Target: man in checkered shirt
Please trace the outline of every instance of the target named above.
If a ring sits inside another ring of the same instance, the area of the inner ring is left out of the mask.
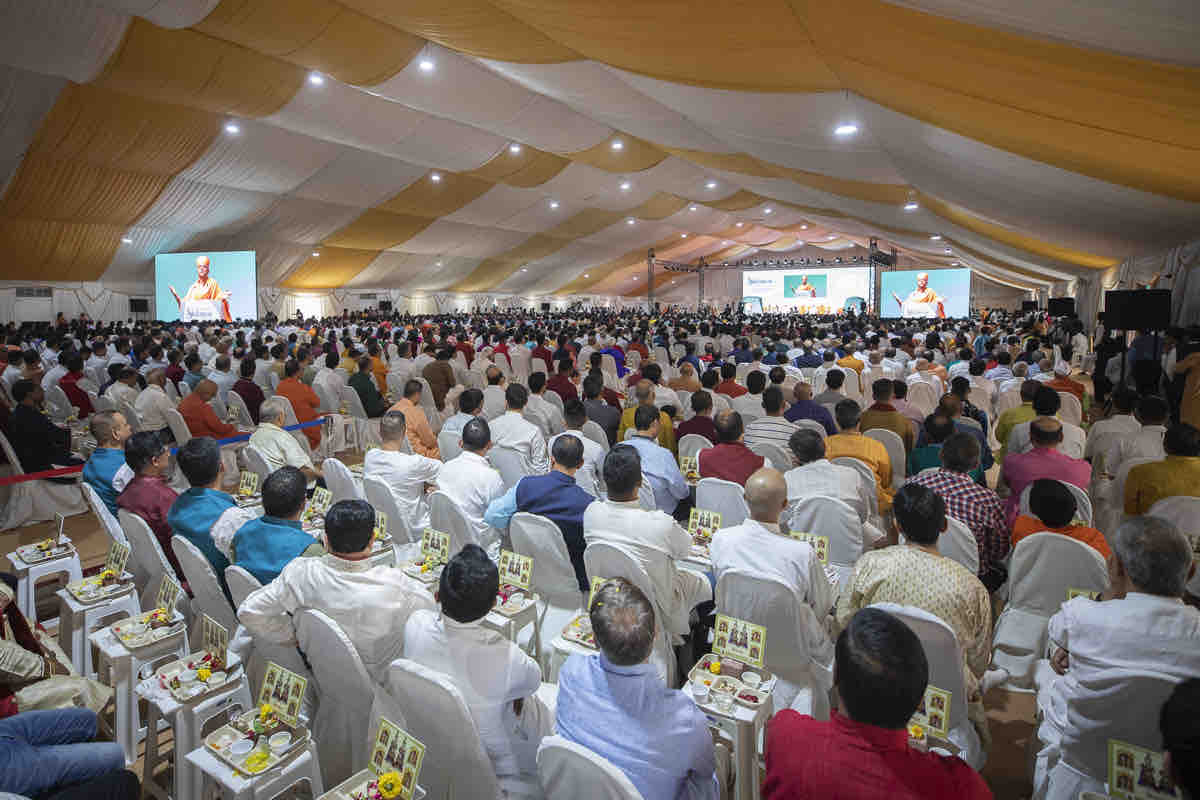
[[[980,447],[977,439],[969,434],[959,432],[948,437],[941,449],[942,466],[938,471],[912,477],[910,481],[926,486],[943,498],[947,508],[947,515],[966,524],[977,541],[980,566],[978,576],[989,592],[993,592],[1004,583],[1007,573],[1002,561],[1010,549],[1010,531],[1005,518],[1003,502],[993,490],[976,484],[969,474],[980,464]]]

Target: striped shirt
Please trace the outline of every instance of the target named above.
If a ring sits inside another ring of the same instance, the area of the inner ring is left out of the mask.
[[[744,441],[747,446],[764,443],[771,443],[779,445],[786,450],[788,446],[788,441],[792,433],[798,430],[798,426],[781,416],[775,417],[768,416],[756,419],[745,427]]]

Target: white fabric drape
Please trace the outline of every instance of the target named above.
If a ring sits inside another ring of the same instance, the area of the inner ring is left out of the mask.
[[[1106,272],[1100,282],[1102,290],[1124,290],[1142,288],[1153,282],[1156,289],[1169,289],[1173,290],[1171,324],[1185,326],[1200,323],[1200,274],[1196,273],[1200,265],[1200,239],[1167,250],[1127,259],[1114,269]],[[1103,295],[1101,291],[1094,301],[1097,309],[1103,306]]]

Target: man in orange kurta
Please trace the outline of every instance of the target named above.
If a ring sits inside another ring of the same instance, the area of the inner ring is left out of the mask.
[[[290,402],[300,423],[309,422],[319,418],[320,400],[313,389],[299,380],[300,365],[296,360],[291,359],[286,362],[284,370],[285,377],[279,383],[275,391],[276,395],[286,397]],[[302,429],[314,451],[318,448],[321,440],[322,426],[312,426]]]
[[[183,418],[192,436],[197,437],[210,437],[216,439],[228,438],[238,433],[235,426],[219,419],[209,402],[217,394],[218,388],[214,382],[206,379],[200,381],[190,393],[180,401],[177,409]]]

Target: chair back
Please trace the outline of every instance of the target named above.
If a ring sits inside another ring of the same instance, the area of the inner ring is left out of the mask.
[[[658,623],[656,639],[650,660],[669,687],[675,685],[676,664],[667,629],[661,621],[666,619],[661,601],[655,594],[653,584],[647,572],[621,547],[602,542],[589,543],[584,552],[585,569],[590,581],[593,576],[606,578],[623,577],[636,585],[652,603]]]
[[[549,367],[546,363],[545,360],[539,357],[533,357],[531,360],[530,374],[541,372],[547,376],[547,378],[551,377],[551,373]]]
[[[238,624],[235,611],[225,593],[209,561],[197,547],[185,538],[175,534],[171,541],[172,548],[193,596],[192,600],[193,610],[207,615],[232,632],[236,630]]]
[[[748,447],[754,453],[764,457],[766,466],[770,466],[781,472],[785,472],[792,468],[792,459],[789,451],[782,446],[775,442],[756,442]]]
[[[332,502],[336,503],[342,500],[359,499],[366,499],[363,491],[359,489],[354,480],[353,474],[345,464],[335,457],[328,457],[322,463],[322,471],[327,487],[332,492]]]
[[[91,485],[85,481],[80,482],[81,487],[86,501],[100,522],[105,532],[113,542],[128,544],[128,540],[117,519],[112,514]]]
[[[1093,509],[1091,501],[1084,490],[1070,482],[1060,481],[1067,488],[1075,499],[1077,508],[1075,518],[1083,521],[1085,525],[1092,526],[1093,518]],[[1021,514],[1032,515],[1029,504],[1029,498],[1032,487],[1032,482],[1023,489],[1019,499],[1019,510]],[[1142,463],[1159,460],[1151,458],[1149,459],[1136,459],[1130,460]]]
[[[802,600],[790,586],[772,577],[738,570],[724,570],[717,582],[715,596],[716,610],[721,613],[766,627],[771,634],[769,645],[764,652],[765,665],[774,673],[794,683],[806,684],[814,681],[820,691],[827,694],[832,685],[832,649],[823,653],[812,653],[800,632],[820,629],[814,609]]]
[[[576,800],[643,800],[643,796],[623,772],[601,756],[587,748],[569,741],[557,734],[543,738],[537,753],[538,773],[542,788],[547,797],[570,797]]]
[[[479,544],[475,531],[463,512],[450,496],[439,490],[432,493],[429,498],[431,523],[432,528],[450,535],[450,554],[453,555],[460,551],[465,544],[470,543]],[[420,541],[420,532],[417,532],[417,541]]]
[[[340,388],[340,405],[346,409],[346,414],[356,419],[365,420],[369,419],[367,415],[356,390],[352,387],[345,385]]]
[[[997,417],[1006,411],[1020,406],[1022,402],[1019,389],[1013,389],[996,395],[994,401],[994,409]]]
[[[531,579],[533,590],[553,605],[582,610],[587,599],[581,591],[561,532],[557,525],[546,517],[525,512],[518,512],[510,519],[509,534],[515,553],[533,557],[533,570]]]
[[[947,516],[947,528],[939,537],[937,543],[938,552],[942,555],[955,561],[963,566],[972,574],[978,574],[980,562],[977,541],[968,526],[960,520]]]
[[[165,556],[157,538],[144,520],[134,513],[121,509],[118,513],[117,518],[131,551],[127,569],[143,579],[137,582],[141,589],[142,607],[148,607],[148,603],[153,601],[164,576],[169,576],[182,586],[184,578],[177,574]],[[185,592],[180,592],[176,605],[179,610],[190,618],[191,608]]]
[[[899,487],[904,481],[906,470],[906,453],[903,439],[893,431],[880,428],[874,428],[864,432],[864,436],[875,440],[883,444],[888,454],[892,470],[892,487]]]
[[[449,431],[442,430],[438,433],[437,438],[438,446],[443,462],[447,462],[458,456],[462,451],[459,444],[461,437],[461,432]]]
[[[439,800],[470,798],[496,798],[500,796],[498,782],[480,737],[479,731],[462,695],[447,675],[404,658],[393,661],[389,667],[385,685],[386,691],[405,714],[405,729],[426,746],[420,779],[427,798]]]
[[[192,437],[189,429],[181,414],[176,409],[166,409],[164,414],[175,440],[175,447],[181,447],[189,441]]]
[[[276,391],[281,379],[276,371],[270,370],[267,374],[269,386],[273,394]]]
[[[220,391],[209,400],[209,404],[218,418],[223,421],[227,421],[228,413],[225,401],[222,399]]]
[[[264,456],[253,445],[248,445],[241,450],[249,470],[255,473],[260,477],[260,486],[272,472]]]
[[[801,419],[794,422],[798,427],[811,430],[819,434],[823,440],[827,438],[827,432],[824,426],[820,423],[814,420],[808,419]]]
[[[518,483],[520,479],[528,474],[525,470],[524,458],[520,452],[513,448],[502,446],[494,446],[488,451],[487,458],[490,464],[499,471],[507,489],[510,489]]]
[[[1061,420],[1078,426],[1082,425],[1083,412],[1081,402],[1072,392],[1058,392],[1061,402],[1059,416]]]
[[[227,408],[238,416],[236,423],[240,428],[254,428],[254,421],[246,405],[244,400],[239,393],[231,388],[227,395]]]
[[[930,384],[923,381],[914,381],[909,383],[907,400],[909,404],[920,410],[924,416],[931,415],[939,403],[935,388]]]
[[[389,529],[393,534],[393,539],[399,543],[403,540],[409,542],[420,541],[421,532],[417,531],[414,539],[412,521],[402,514],[388,485],[379,477],[364,475],[363,480],[363,490],[367,501],[376,511],[380,511],[387,515]]]
[[[186,381],[180,380],[176,385],[178,394],[180,399],[188,396],[191,392],[191,387]]]
[[[245,599],[254,591],[262,587],[262,583],[243,567],[236,565],[229,565],[225,571],[225,577],[235,609],[240,608]]]
[[[967,695],[963,675],[964,656],[953,630],[943,620],[919,608],[891,603],[877,603],[871,605],[897,617],[916,633],[924,648],[928,663],[928,684],[951,694],[947,726],[949,733],[947,738],[960,748],[960,757],[976,769],[981,769],[984,755],[976,731],[967,717]]]
[[[89,399],[93,407],[94,411],[98,412],[103,411],[110,411],[115,410],[115,405],[110,397],[89,392]]]
[[[561,396],[556,391],[547,391],[542,395],[547,401],[557,409],[560,418],[565,417],[565,406]]]
[[[638,491],[638,499],[640,507],[644,510],[651,511],[657,510],[657,502],[655,498],[653,490],[647,481],[643,481],[640,485]]]
[[[603,428],[599,424],[590,419],[585,421],[581,429],[583,435],[600,445],[606,454],[610,448],[607,436]],[[549,394],[558,394],[556,393],[546,393]]]
[[[56,383],[51,385],[45,393],[45,401],[46,409],[53,421],[61,424],[74,412],[73,407],[66,395],[59,385]]]
[[[1158,501],[1148,510],[1147,515],[1164,519],[1173,523],[1187,536],[1192,545],[1195,561],[1200,564],[1200,497],[1180,496],[1172,496]],[[1194,596],[1200,596],[1200,565],[1188,583],[1187,592]]]
[[[420,397],[420,406],[425,413],[430,426],[435,433],[439,431],[441,426],[442,417],[436,406],[435,398],[431,387],[427,379],[417,375],[415,378],[421,385],[422,389]]]
[[[722,514],[722,527],[730,527],[739,525],[749,517],[749,510],[744,498],[744,487],[732,482],[716,478],[702,478],[697,485],[696,494],[696,507]]]
[[[744,362],[736,365],[735,370],[735,380],[739,383],[744,385],[747,377],[755,368],[753,364],[749,362]]]
[[[701,450],[714,447],[714,444],[705,437],[698,434],[686,434],[678,441],[678,453],[680,458],[690,457],[695,458]]]
[[[862,553],[863,525],[857,512],[847,503],[836,498],[821,496],[810,496],[799,500],[787,510],[787,530],[794,532],[808,533],[829,537],[828,562],[843,579],[847,578]]]
[[[831,459],[831,463],[852,468],[859,474],[865,493],[870,502],[869,516],[876,519],[879,515],[877,486],[878,487],[877,477],[871,467],[861,460],[853,457],[841,456]]]
[[[325,384],[314,381],[312,388],[317,395],[320,402],[319,411],[327,413],[338,413],[340,409],[340,404],[338,401],[338,396],[331,394]]]
[[[299,649],[306,654],[312,671],[318,700],[316,717],[312,725],[313,737],[317,743],[322,777],[326,785],[337,785],[348,778],[369,760],[368,738],[376,686],[363,664],[354,645],[336,622],[319,610],[307,608],[297,611],[294,621]]]

